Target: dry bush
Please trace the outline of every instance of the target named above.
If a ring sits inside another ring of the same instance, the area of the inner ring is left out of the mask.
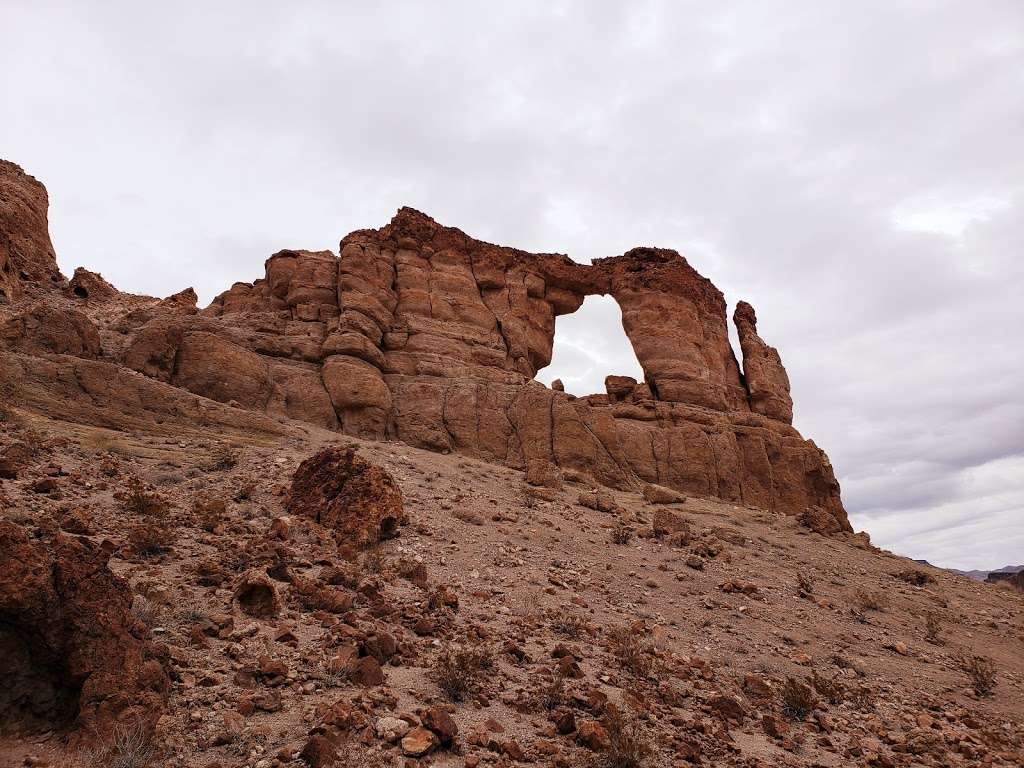
[[[163,613],[162,607],[141,594],[137,594],[133,596],[130,611],[132,616],[147,627],[151,629],[159,623]]]
[[[796,574],[798,592],[801,597],[806,597],[812,595],[814,591],[814,582],[813,578],[810,574],[801,571]]]
[[[204,494],[200,494],[193,498],[193,514],[199,527],[204,530],[211,533],[227,514],[227,502],[222,498],[213,497]]]
[[[944,642],[941,637],[942,627],[942,618],[940,614],[931,610],[925,617],[925,639],[930,643],[936,645],[942,645]]]
[[[362,571],[368,574],[379,575],[385,571],[386,563],[385,553],[379,548],[372,548],[363,554],[361,566]]]
[[[863,611],[883,611],[887,603],[887,601],[884,594],[878,591],[871,591],[863,589],[858,589],[854,596],[856,606]]]
[[[431,676],[445,695],[453,701],[460,701],[477,690],[482,682],[483,673],[494,666],[493,654],[487,646],[482,644],[463,646],[445,644],[436,656],[431,669]]]
[[[150,765],[156,757],[157,750],[153,742],[151,731],[141,723],[118,724],[109,736],[99,744],[81,754],[83,764],[92,768],[143,768]]]
[[[637,715],[624,713],[621,709],[609,706],[602,720],[602,724],[608,735],[609,747],[600,757],[600,765],[604,768],[642,768],[651,764],[657,752],[653,736]]]
[[[210,451],[210,459],[207,465],[208,471],[220,471],[233,469],[239,464],[240,458],[239,452],[233,447],[226,444],[222,444],[217,446]]]
[[[609,629],[607,635],[607,640],[609,649],[622,668],[641,678],[650,677],[657,669],[657,658],[654,653],[654,648],[652,644],[641,638],[626,625]]]
[[[233,500],[238,503],[250,500],[256,488],[256,481],[244,481],[235,492],[233,496]]]
[[[124,489],[114,495],[121,502],[125,510],[137,516],[158,520],[165,519],[169,510],[169,504],[162,496],[149,490],[140,478],[132,476],[126,480]]]
[[[550,625],[552,630],[557,634],[573,639],[577,639],[587,632],[587,622],[585,618],[576,614],[568,613],[561,611],[554,611],[550,613],[552,620]]]
[[[816,701],[812,688],[793,677],[788,677],[780,692],[783,712],[795,719],[802,719],[815,708]]]
[[[171,529],[165,524],[143,522],[130,527],[128,534],[128,545],[130,550],[143,557],[148,557],[161,554],[169,550],[174,540],[174,535]]]
[[[534,620],[542,614],[540,597],[538,593],[532,591],[519,596],[514,600],[515,604],[514,609],[516,614],[528,620]]]
[[[873,711],[875,706],[874,699],[874,695],[871,689],[865,685],[858,685],[857,687],[850,690],[847,695],[847,699],[852,706],[859,711],[864,712],[868,712]]]
[[[813,671],[811,676],[808,681],[815,691],[827,700],[830,704],[837,705],[842,703],[845,698],[845,687],[840,680],[838,675],[828,678],[819,675],[817,671]]]
[[[611,534],[611,539],[614,544],[621,545],[627,545],[631,540],[634,534],[633,528],[623,521],[619,521],[615,526]]]
[[[922,587],[935,582],[935,578],[923,570],[917,569],[906,569],[893,575],[897,579],[905,582],[914,586]]]
[[[565,677],[561,672],[556,670],[550,677],[541,677],[537,687],[531,697],[531,702],[537,710],[551,711],[566,703],[566,694]]]
[[[994,661],[988,657],[973,655],[960,658],[960,665],[969,678],[974,692],[979,696],[984,697],[991,696],[996,686],[997,680],[997,669]]]

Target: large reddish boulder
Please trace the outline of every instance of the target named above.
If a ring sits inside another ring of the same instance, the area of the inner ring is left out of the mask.
[[[294,474],[285,506],[291,514],[308,517],[334,530],[343,543],[359,548],[365,547],[396,535],[398,527],[408,523],[401,492],[394,480],[385,470],[361,458],[351,449],[332,447],[323,450],[302,462]]]
[[[131,594],[127,584],[107,568],[107,554],[84,541],[59,535],[51,542],[32,541],[22,527],[0,519],[0,647],[0,726],[21,731],[68,730],[74,741],[108,735],[117,724],[137,724],[151,733],[166,703],[169,681],[158,658],[158,648],[144,640],[145,629],[130,616]]]

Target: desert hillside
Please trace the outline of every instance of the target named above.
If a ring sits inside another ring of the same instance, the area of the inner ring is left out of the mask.
[[[1024,763],[1024,595],[1009,584],[985,584],[878,550],[851,530],[828,456],[793,428],[789,382],[779,354],[760,337],[753,308],[741,302],[734,316],[743,364],[731,353],[723,295],[675,252],[643,247],[584,267],[556,254],[532,254],[482,243],[406,208],[382,229],[350,233],[333,252],[285,251],[269,258],[265,280],[237,284],[202,311],[189,289],[164,299],[124,294],[90,271],[61,276],[47,230],[47,191],[15,165],[3,162],[0,175],[0,766],[248,768],[391,766],[1018,766]],[[580,399],[532,380],[550,359],[554,320],[595,292],[615,296],[646,381],[609,376],[606,392]]]

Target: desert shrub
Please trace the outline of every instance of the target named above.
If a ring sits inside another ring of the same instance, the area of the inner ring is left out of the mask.
[[[385,569],[386,563],[385,553],[379,548],[375,547],[365,552],[362,558],[362,571],[368,574],[379,575],[383,573]]]
[[[855,604],[861,611],[883,611],[887,602],[884,594],[878,591],[871,591],[863,589],[858,589],[855,594]]]
[[[608,629],[607,640],[609,649],[622,668],[641,678],[649,677],[657,670],[657,661],[653,646],[633,632],[629,626],[621,626]]]
[[[641,768],[651,764],[652,759],[656,754],[656,746],[651,732],[635,714],[628,714],[616,707],[608,707],[601,721],[608,735],[609,745],[599,760],[603,768]]]
[[[157,750],[152,740],[152,732],[141,723],[118,724],[105,740],[81,754],[83,764],[91,768],[143,768],[150,765],[156,757]]]
[[[166,517],[169,507],[168,502],[160,495],[148,489],[141,479],[136,476],[131,476],[126,480],[124,489],[114,495],[122,504],[125,510],[137,516],[153,519],[161,519]]]
[[[174,539],[173,533],[167,525],[160,523],[143,522],[130,527],[128,534],[128,545],[130,549],[140,556],[148,557],[164,553],[169,549]]]
[[[810,574],[801,571],[796,574],[798,592],[801,597],[806,597],[812,595],[814,591],[814,582],[813,578]]]
[[[550,711],[566,703],[565,676],[556,670],[551,676],[541,677],[531,697],[531,702],[536,709]]]
[[[831,678],[825,678],[814,671],[808,681],[817,693],[823,697],[831,704],[836,705],[842,703],[845,697],[845,687],[837,675]]]
[[[941,637],[942,625],[942,619],[939,613],[930,610],[925,617],[925,639],[930,643],[936,645],[940,645],[944,642]]]
[[[587,632],[587,623],[585,619],[579,615],[562,611],[554,611],[552,614],[551,628],[555,633],[572,639],[576,639]]]
[[[632,539],[634,532],[631,526],[620,520],[612,530],[611,539],[614,544],[621,545],[627,545]]]
[[[894,577],[911,585],[921,587],[935,582],[935,578],[923,570],[917,569],[906,569],[895,574]]]
[[[486,645],[480,644],[461,646],[447,644],[440,650],[433,663],[431,670],[431,676],[445,695],[453,701],[461,701],[479,689],[485,671],[493,667],[494,661],[492,652]]]
[[[222,444],[213,448],[210,453],[210,458],[206,468],[211,471],[220,471],[233,469],[237,466],[240,460],[240,454],[235,448],[227,444]]]
[[[159,623],[162,613],[161,607],[155,602],[140,594],[133,595],[130,611],[133,617],[142,623],[148,628],[152,628]]]
[[[224,499],[201,494],[193,498],[193,514],[199,527],[208,532],[212,532],[217,525],[221,522],[227,512],[227,504]]]
[[[256,488],[256,483],[253,481],[244,481],[235,492],[233,496],[233,500],[238,503],[250,500]]]
[[[974,692],[979,696],[991,696],[997,683],[997,669],[994,661],[990,658],[984,656],[972,655],[963,657],[960,662],[962,668],[969,678]]]
[[[801,719],[814,710],[816,701],[812,688],[793,677],[788,677],[782,688],[780,694],[783,712],[795,719]]]

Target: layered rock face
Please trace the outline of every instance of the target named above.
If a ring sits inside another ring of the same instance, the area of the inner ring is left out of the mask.
[[[675,251],[642,247],[583,266],[560,254],[534,254],[481,242],[405,207],[383,229],[353,231],[340,242],[340,252],[284,250],[267,259],[265,279],[235,284],[198,315],[188,302],[152,300],[100,328],[101,348],[75,323],[63,348],[52,339],[24,342],[42,352],[97,356],[174,388],[229,405],[374,439],[397,439],[418,447],[460,453],[526,470],[530,482],[555,483],[566,470],[621,489],[652,483],[823,521],[821,530],[850,530],[827,456],[793,428],[789,382],[777,352],[758,336],[753,308],[741,301],[734,316],[743,352],[743,373],[729,343],[725,298]],[[587,295],[612,295],[622,309],[623,325],[645,374],[644,383],[610,375],[605,393],[579,398],[541,385],[532,378],[551,361],[556,317],[576,311]],[[96,319],[96,282],[76,274],[79,290],[64,288],[68,312],[75,306]]]

